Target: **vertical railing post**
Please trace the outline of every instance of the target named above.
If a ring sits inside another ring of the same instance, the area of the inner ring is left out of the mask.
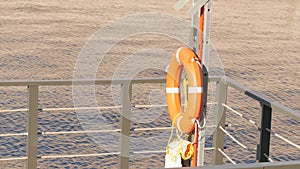
[[[208,82],[208,74],[206,66],[204,64],[203,68],[203,72],[202,70],[203,76],[203,102],[201,115],[200,120],[200,124],[202,127],[204,124],[204,120],[202,120],[206,117],[207,111],[207,100]],[[206,131],[206,126],[204,126],[205,127],[199,130],[198,151],[198,155],[197,160],[198,158],[197,165],[198,166],[204,166],[205,145],[206,137],[205,139]]]
[[[29,108],[27,116],[27,133],[28,131],[27,140],[27,158],[28,156],[27,165],[27,169],[33,169],[37,168],[37,146],[38,140],[37,136],[38,122],[38,86],[28,86],[28,98]]]
[[[257,151],[257,157],[256,157],[258,162],[268,162],[269,153],[270,143],[270,135],[272,115],[272,108],[270,107],[270,103],[259,103],[261,104],[260,117],[260,124],[258,140]]]
[[[127,81],[121,84],[121,103],[122,107],[120,119],[121,127],[121,131],[119,141],[119,148],[120,152],[119,161],[119,169],[129,169],[129,155],[130,135],[130,120],[131,108],[130,97],[131,93],[130,88],[131,90],[131,85],[129,81]]]
[[[227,96],[227,86],[220,78],[220,81],[217,81],[217,86],[216,84],[217,90],[216,88],[217,102],[217,112],[215,120],[215,127],[216,125],[215,131],[213,135],[213,145],[214,149],[213,160],[213,164],[218,165],[223,164],[223,156],[220,152],[219,149],[223,150],[224,148],[224,132],[219,128],[220,126],[224,128],[225,127],[225,123],[226,109],[223,105],[224,104],[226,104]]]

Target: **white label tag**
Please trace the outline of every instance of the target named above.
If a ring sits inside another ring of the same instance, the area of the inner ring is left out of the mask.
[[[165,168],[173,168],[182,167],[181,161],[181,157],[180,154],[179,154],[175,151],[174,150],[170,150],[168,154],[166,154],[165,159]]]

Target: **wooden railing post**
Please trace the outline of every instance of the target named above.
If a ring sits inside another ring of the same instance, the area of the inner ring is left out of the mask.
[[[261,104],[260,119],[260,124],[258,140],[257,151],[257,157],[256,157],[258,162],[268,162],[269,153],[270,143],[270,135],[272,115],[272,107],[271,109],[270,104],[268,105],[263,103],[259,103]]]
[[[217,82],[217,87],[216,91],[217,97],[217,112],[215,120],[215,124],[216,126],[215,131],[213,135],[213,145],[214,149],[213,160],[213,164],[218,165],[223,164],[223,156],[219,151],[219,149],[223,150],[224,146],[224,132],[218,127],[220,126],[224,128],[225,126],[226,108],[222,105],[225,104],[226,104],[227,96],[227,90],[228,86],[220,79],[221,80]]]
[[[37,136],[38,122],[38,86],[28,86],[28,98],[29,108],[27,116],[27,133],[28,131],[27,140],[27,158],[28,156],[27,163],[27,169],[36,169],[37,167],[37,144],[38,140]]]
[[[131,91],[130,93],[131,85],[129,81],[127,83],[127,81],[121,84],[121,103],[122,107],[120,119],[121,127],[121,131],[119,141],[119,148],[120,152],[119,161],[119,169],[129,169],[129,159],[130,131],[130,126],[131,106],[130,99]]]

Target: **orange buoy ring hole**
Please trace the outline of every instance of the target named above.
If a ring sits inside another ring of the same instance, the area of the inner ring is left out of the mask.
[[[174,53],[168,68],[167,70],[166,87],[166,95],[168,107],[168,110],[171,120],[177,120],[174,123],[177,129],[181,132],[186,133],[191,133],[194,129],[195,123],[195,119],[199,119],[202,107],[202,99],[203,87],[201,65],[201,61],[191,49],[184,47],[180,48]],[[188,82],[188,102],[186,112],[183,112],[182,109],[180,95],[180,81],[183,67],[186,73]],[[174,119],[178,113],[184,113],[175,119]]]

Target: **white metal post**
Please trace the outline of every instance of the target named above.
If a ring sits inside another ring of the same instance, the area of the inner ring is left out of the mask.
[[[222,78],[221,80],[217,82],[216,87],[217,101],[218,103],[217,108],[217,112],[215,120],[215,124],[216,126],[215,131],[213,137],[213,144],[214,150],[213,159],[213,163],[214,165],[218,165],[223,164],[223,156],[220,152],[219,149],[224,150],[224,132],[218,127],[220,126],[225,129],[226,108],[222,105],[225,104],[226,104],[227,98],[227,90],[228,86],[223,82],[222,83]]]
[[[129,155],[130,141],[130,121],[131,107],[130,103],[131,89],[131,85],[129,81],[128,81],[121,84],[121,101],[122,107],[120,119],[121,127],[121,131],[119,141],[119,148],[120,152],[119,161],[119,169],[129,169],[129,159],[130,153]]]
[[[205,66],[206,66],[208,72],[209,70],[209,60],[210,36],[210,30],[211,16],[211,12],[212,0],[208,0],[208,1],[204,6],[204,23],[203,36],[203,40],[202,57],[202,61]]]
[[[37,168],[37,143],[38,139],[37,138],[38,118],[38,86],[28,86],[28,92],[29,96],[28,97],[29,109],[27,117],[27,130],[28,134],[27,139],[27,158],[28,156],[27,165],[27,169],[33,169]]]

